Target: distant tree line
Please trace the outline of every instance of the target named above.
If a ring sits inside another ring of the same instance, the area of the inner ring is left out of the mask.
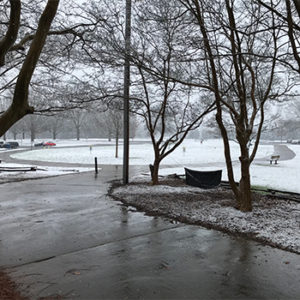
[[[57,114],[51,116],[39,115],[28,115],[14,125],[7,131],[5,139],[29,139],[33,142],[37,139],[75,139],[77,140],[91,138],[106,139],[109,141],[116,140],[123,137],[123,124],[118,111],[110,110],[98,114],[94,112],[79,110],[75,110],[70,112]],[[135,139],[139,125],[136,118],[132,115],[131,120],[130,138]],[[143,126],[138,134],[144,135]]]

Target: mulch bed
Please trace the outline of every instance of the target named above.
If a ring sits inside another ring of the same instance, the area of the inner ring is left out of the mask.
[[[0,299],[3,300],[29,300],[28,298],[21,296],[21,295],[17,290],[16,284],[15,284],[7,274],[2,271],[0,271]]]
[[[18,290],[17,289],[17,285],[12,280],[4,271],[0,271],[0,300],[30,300],[28,297],[22,296]],[[63,296],[59,295],[53,295],[45,297],[41,297],[37,300],[60,300],[65,299]]]

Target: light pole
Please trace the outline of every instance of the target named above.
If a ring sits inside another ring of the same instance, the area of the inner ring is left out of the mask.
[[[124,107],[123,105],[124,111],[124,132],[123,136],[124,140],[123,147],[123,184],[127,184],[129,175],[129,100],[130,78],[130,58],[131,36],[131,0],[126,0],[126,9],[125,32],[125,51],[124,74]]]

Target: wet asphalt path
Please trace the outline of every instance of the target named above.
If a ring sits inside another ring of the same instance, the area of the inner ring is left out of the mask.
[[[19,286],[20,291],[32,299],[49,296],[63,296],[67,299],[97,300],[102,299],[300,299],[300,256],[240,238],[236,238],[213,230],[208,230],[201,227],[175,223],[163,218],[146,216],[107,197],[108,181],[120,177],[121,167],[105,167],[96,178],[92,172],[16,183],[2,184],[0,199],[0,266],[6,266],[9,273]],[[141,170],[132,169],[131,174]]]

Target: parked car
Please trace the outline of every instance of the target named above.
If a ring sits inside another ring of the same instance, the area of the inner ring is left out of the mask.
[[[43,146],[56,146],[56,143],[52,142],[53,141],[49,141],[44,143],[43,142]]]
[[[10,141],[12,142],[9,142],[11,146],[11,148],[18,148],[19,147],[19,143],[14,141]]]
[[[292,144],[300,144],[300,140],[292,140]]]
[[[18,142],[10,141],[12,142],[8,142],[4,143],[2,147],[8,149],[14,149],[19,147],[19,143]]]
[[[34,146],[36,147],[40,147],[44,146],[44,142],[39,142],[41,143],[35,143]]]

